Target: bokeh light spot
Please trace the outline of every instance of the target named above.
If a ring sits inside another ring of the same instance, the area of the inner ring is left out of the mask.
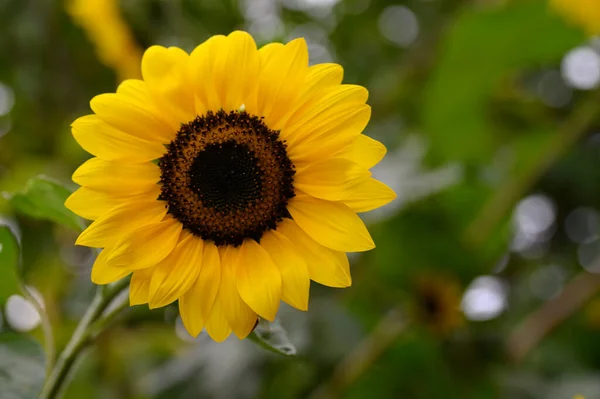
[[[533,195],[524,199],[516,205],[514,220],[517,225],[518,229],[527,235],[539,235],[549,229],[554,223],[556,215],[555,206],[552,200],[546,196],[542,195]]]
[[[500,315],[507,308],[507,293],[504,285],[501,279],[491,276],[480,276],[471,283],[464,294],[461,305],[462,310],[467,318],[474,321],[483,321],[492,319]]]
[[[378,24],[380,32],[387,40],[400,47],[408,47],[416,40],[419,34],[419,22],[414,12],[405,6],[389,6],[384,9],[379,17]]]
[[[11,88],[1,83],[0,84],[0,116],[3,116],[7,114],[12,110],[14,103],[14,94]]]
[[[599,237],[600,229],[600,214],[594,208],[580,207],[569,213],[565,220],[565,231],[570,240],[579,244],[592,242]]]
[[[578,89],[587,90],[597,87],[600,81],[600,55],[593,49],[584,45],[571,51],[563,58],[562,65],[562,74],[567,83],[573,87]]]
[[[590,242],[587,242],[580,245],[577,250],[577,258],[579,263],[583,268],[589,272],[594,273],[600,273],[600,240],[597,239]]]
[[[19,295],[13,295],[8,298],[5,308],[6,319],[9,325],[16,331],[25,332],[31,331],[39,325],[41,320],[40,316],[34,305],[23,297]]]

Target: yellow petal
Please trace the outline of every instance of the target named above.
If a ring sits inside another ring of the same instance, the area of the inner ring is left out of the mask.
[[[183,297],[179,298],[178,305],[181,318],[184,325],[189,335],[195,338],[198,336],[204,327],[204,320],[201,316],[196,303],[189,300],[184,302],[184,298],[188,297],[192,297],[192,293],[190,291],[194,290],[193,286]]]
[[[349,188],[347,197],[341,199],[342,202],[356,212],[367,212],[385,205],[392,201],[396,198],[396,194],[393,190],[383,183],[372,178],[357,181],[353,186]]]
[[[348,252],[360,252],[373,249],[375,245],[363,222],[354,211],[342,203],[327,201],[300,194],[293,198],[288,205],[288,209],[293,218],[302,229],[318,243],[334,250]]]
[[[117,129],[105,122],[96,115],[87,115],[77,119],[72,125],[72,133],[75,139],[81,146],[85,150],[91,154],[106,160],[128,162],[145,162],[160,158],[166,151],[163,145],[157,142],[144,140],[121,131]]]
[[[335,156],[351,160],[369,169],[381,161],[387,152],[386,147],[381,143],[365,135],[361,134],[353,139],[351,143],[340,150]]]
[[[364,180],[370,177],[370,172],[364,167],[354,162],[341,158],[331,158],[314,162],[303,168],[297,169],[295,177],[294,186],[298,189],[312,196],[323,199],[334,201],[340,200],[349,196],[350,190],[353,185],[360,180]]]
[[[229,325],[224,312],[219,302],[215,301],[205,327],[207,332],[212,339],[217,342],[222,342],[228,338],[232,331],[231,327]]]
[[[219,97],[222,108],[226,111],[238,110],[242,105],[246,103],[252,94],[255,94],[256,88],[256,78],[259,73],[259,57],[256,45],[253,39],[248,33],[240,31],[236,31],[228,35],[223,45],[216,54],[213,73],[215,84]]]
[[[189,57],[186,52],[176,47],[152,46],[145,51],[142,60],[142,74],[149,91],[164,115],[169,115],[175,124],[186,123],[194,119],[195,115],[193,90],[189,88],[188,62]]]
[[[65,203],[65,207],[81,217],[91,220],[94,220],[98,218],[123,202],[122,198],[112,196],[106,193],[84,187],[80,187],[68,197]]]
[[[149,198],[158,198],[160,191],[160,186],[155,185],[146,193],[128,193],[124,192],[118,194],[108,193],[84,187],[81,187],[69,196],[65,202],[65,206],[74,213],[82,217],[90,220],[94,220],[109,212],[117,206],[129,202],[143,201]]]
[[[273,321],[278,310],[281,298],[281,276],[279,270],[267,252],[255,240],[248,239],[242,244],[237,262],[235,273],[237,284],[237,288],[242,299],[259,315],[268,320]]]
[[[296,249],[290,240],[283,235],[274,230],[272,230],[262,236],[260,244],[269,254],[280,271],[282,283],[282,299],[289,304],[300,310],[306,311],[308,307],[310,283],[310,278],[305,260]]]
[[[122,82],[118,87],[116,93],[121,98],[126,99],[128,104],[140,110],[142,110],[150,117],[160,123],[160,128],[168,128],[168,131],[174,133],[179,129],[180,124],[168,116],[160,106],[155,102],[146,82],[138,79],[129,79]],[[153,141],[157,141],[155,132],[146,133]]]
[[[169,143],[176,134],[178,127],[170,125],[162,120],[158,115],[157,111],[151,106],[152,100],[146,88],[143,92],[137,92],[123,91],[120,93],[110,93],[98,95],[91,100],[90,105],[93,111],[103,120],[118,129],[145,140],[163,143]],[[133,96],[139,94],[139,98]]]
[[[261,67],[264,67],[270,60],[274,55],[278,53],[284,49],[285,45],[281,43],[268,43],[259,49],[259,52]]]
[[[224,313],[229,325],[238,338],[243,339],[251,332],[255,325],[257,320],[257,315],[241,298],[236,285],[236,280],[235,269],[240,253],[240,249],[229,246],[223,252],[221,260],[221,270],[222,272],[220,285],[216,300],[219,304]]]
[[[308,134],[301,129],[307,125],[311,127],[304,129],[310,131],[316,126],[323,123],[323,115],[328,119],[334,119],[332,114],[337,114],[341,110],[353,105],[356,109],[365,104],[368,97],[368,92],[364,87],[356,85],[339,85],[330,88],[298,108],[290,117],[286,123],[286,126],[281,133],[282,137],[293,143],[304,138]]]
[[[298,110],[307,104],[313,102],[316,97],[320,97],[334,86],[339,86],[343,78],[343,69],[339,64],[328,63],[324,64],[320,64],[309,67],[305,80],[299,89],[299,94],[292,106],[291,105],[280,123],[286,120]]]
[[[136,230],[119,242],[114,248],[108,260],[108,263],[115,266],[121,266],[133,269],[140,269],[155,265],[168,256],[173,250],[179,241],[179,237],[182,229],[181,223],[170,217],[160,223],[149,226]]]
[[[270,46],[267,51],[260,51],[261,71],[258,77],[258,88],[256,104],[248,102],[245,108],[252,114],[265,117],[265,123],[272,129],[277,130],[281,128],[282,119],[289,111],[299,94],[303,83],[308,72],[308,50],[305,40],[301,38],[292,41],[283,46]]]
[[[289,135],[284,128],[280,134],[288,139],[288,156],[297,165],[304,164],[307,160],[313,161],[328,157],[342,148],[350,144],[364,129],[368,123],[371,115],[371,107],[364,104],[344,104],[322,112]]]
[[[149,192],[156,186],[160,179],[160,168],[156,165],[150,162],[135,164],[126,164],[118,162],[108,161],[98,158],[91,158],[79,167],[74,173],[72,177],[73,181],[78,184],[92,189],[109,193],[125,193],[130,195],[136,193]]]
[[[155,45],[148,48],[143,55],[142,64],[142,72],[143,78],[150,92],[157,91],[167,91],[180,88],[178,80],[184,76],[182,72],[187,73],[187,61],[189,57],[187,53],[178,47],[172,47],[166,48],[162,46]]]
[[[315,94],[314,91],[320,91],[335,86],[340,85],[343,79],[343,69],[340,65],[332,63],[325,63],[314,65],[308,68],[308,72],[303,87],[301,98],[306,95],[310,96]]]
[[[130,297],[130,306],[144,304],[148,302],[148,294],[154,268],[150,266],[150,268],[141,269],[133,271],[133,274],[130,283],[129,291]]]
[[[122,82],[117,89],[117,94],[127,98],[135,107],[148,111],[156,120],[160,122],[162,127],[168,127],[170,132],[174,134],[180,127],[180,123],[167,115],[161,107],[163,106],[156,102],[151,94],[146,82],[136,79],[129,79]],[[157,137],[153,133],[152,137]]]
[[[196,108],[205,108],[214,112],[218,111],[222,106],[216,88],[216,82],[214,76],[214,62],[220,51],[225,45],[226,41],[226,37],[221,35],[212,36],[212,37],[194,49],[190,56],[189,63],[189,73],[192,79],[194,90],[198,101],[201,105]]]
[[[201,269],[203,254],[203,240],[186,231],[183,231],[181,240],[170,255],[168,256],[156,266],[150,286],[149,295],[149,304],[150,308],[155,308],[165,306],[173,302],[186,293],[195,282]]]
[[[76,242],[77,245],[101,248],[114,246],[119,240],[128,235],[133,231],[148,225],[160,222],[166,214],[167,210],[164,202],[156,200],[145,200],[141,201],[127,202],[116,207],[93,222],[86,230],[81,233]]]
[[[205,241],[204,247],[202,264],[199,275],[194,283],[190,288],[179,300],[179,308],[183,323],[190,335],[196,337],[201,331],[206,321],[210,316],[220,284],[221,274],[221,267],[219,253],[217,248],[212,241]]]
[[[93,283],[101,285],[112,283],[119,280],[127,275],[131,274],[131,270],[124,268],[111,266],[106,263],[106,260],[110,252],[108,249],[103,249],[99,254],[96,259],[92,268],[91,279]]]
[[[332,250],[321,245],[308,236],[295,222],[289,219],[284,219],[277,227],[277,231],[287,237],[304,259],[308,268],[309,274],[311,279],[316,282],[323,285],[333,287],[347,287],[351,285],[351,278],[348,259],[345,253]]]

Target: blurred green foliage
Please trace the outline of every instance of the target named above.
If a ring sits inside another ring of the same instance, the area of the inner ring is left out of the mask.
[[[101,335],[74,375],[64,398],[285,398],[326,397],[440,399],[570,399],[578,393],[600,398],[600,346],[597,308],[587,307],[585,301],[518,362],[507,344],[524,319],[547,301],[560,296],[564,286],[599,257],[600,159],[600,94],[569,88],[559,72],[566,52],[587,43],[582,31],[547,9],[546,1],[388,0],[176,0],[122,0],[119,5],[140,47],[175,44],[189,51],[211,35],[248,28],[260,43],[306,36],[313,62],[336,61],[345,67],[345,82],[363,85],[370,89],[373,118],[366,132],[389,146],[389,157],[374,173],[397,190],[400,198],[383,212],[365,216],[378,247],[372,252],[352,257],[353,286],[345,290],[326,289],[313,283],[309,313],[282,309],[280,321],[298,352],[295,357],[278,356],[235,338],[218,346],[202,336],[194,341],[184,335],[175,307],[150,311],[140,306],[128,310],[121,324]],[[94,253],[72,245],[81,222],[61,206],[72,187],[69,174],[89,156],[72,139],[68,126],[76,117],[89,113],[88,101],[95,95],[116,90],[116,73],[100,63],[86,35],[69,17],[59,0],[0,0],[0,104],[10,104],[0,123],[0,221],[10,227],[0,227],[0,305],[18,291],[17,271],[18,247],[11,231],[19,233],[24,282],[40,291],[59,349],[64,346],[95,292],[89,278]],[[419,294],[416,282],[431,275],[444,276],[468,296],[480,276],[490,277],[502,288],[494,298],[503,306],[497,314],[480,320],[467,312],[464,323],[443,335],[417,319],[393,339],[386,340],[386,317],[393,308],[409,319],[415,306],[432,313],[461,307],[460,298],[445,299],[442,307]],[[6,368],[29,375],[33,391],[43,372],[39,352],[26,335],[41,341],[41,328],[17,334],[4,309],[0,332],[0,397],[36,397],[8,384],[18,377],[2,374]],[[519,211],[535,222],[540,214],[551,215],[549,224],[534,239],[519,245]],[[566,219],[575,209],[591,209],[577,227],[588,235],[578,241],[569,234]],[[416,41],[393,42],[412,19],[399,18],[407,12],[418,21]],[[567,96],[561,104],[546,98],[559,92]],[[6,364],[8,350],[18,369]]]
[[[17,241],[12,232],[8,226],[0,226],[0,272],[2,277],[0,280],[0,306],[4,305],[10,296],[19,292],[19,281],[18,270],[19,250]]]
[[[4,371],[0,376],[0,384],[2,397],[9,399],[36,397],[41,387],[44,377],[44,364],[43,353],[40,345],[30,338],[12,333],[5,333],[0,336],[0,369]]]

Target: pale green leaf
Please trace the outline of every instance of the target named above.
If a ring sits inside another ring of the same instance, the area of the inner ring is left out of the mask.
[[[44,176],[38,176],[29,180],[24,190],[10,196],[10,202],[16,210],[30,217],[43,220],[48,220],[62,225],[77,231],[81,231],[83,226],[80,218],[67,209],[64,204],[71,192],[66,188],[57,182]]]
[[[3,399],[33,399],[37,398],[41,389],[45,375],[44,357],[42,349],[40,345],[29,337],[23,335],[12,333],[4,333],[0,335],[0,397]]]
[[[258,324],[254,331],[250,334],[249,339],[266,349],[275,353],[286,356],[294,356],[297,352],[296,348],[289,340],[286,332],[280,324],[276,321],[271,323],[261,320]]]

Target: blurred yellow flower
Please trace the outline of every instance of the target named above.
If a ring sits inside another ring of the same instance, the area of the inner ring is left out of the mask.
[[[415,321],[428,329],[432,332],[439,335],[447,335],[464,323],[464,318],[460,306],[462,296],[460,286],[454,277],[431,272],[422,274],[417,277],[413,291],[412,316]]]
[[[579,395],[576,395],[572,398],[575,399],[586,399],[583,395],[577,394]]]
[[[85,31],[90,41],[94,43],[100,61],[117,72],[119,80],[124,80],[130,78],[137,78],[141,76],[140,63],[142,53],[135,41],[128,26],[122,18],[117,0],[69,0],[67,4],[67,10],[76,24],[80,25]]]
[[[346,253],[370,250],[375,245],[357,212],[366,212],[390,202],[396,194],[384,184],[372,178],[369,170],[385,156],[384,145],[362,134],[371,114],[366,88],[342,83],[343,69],[337,64],[308,65],[308,51],[305,39],[296,39],[285,45],[275,42],[258,49],[251,35],[239,31],[226,36],[213,36],[189,54],[179,48],[154,46],[145,51],[141,65],[143,80],[126,80],[115,93],[98,95],[90,103],[95,114],[79,118],[73,125],[73,135],[83,148],[95,155],[75,172],[72,179],[82,187],[68,198],[66,206],[80,216],[95,220],[77,239],[77,244],[103,249],[93,265],[92,280],[100,285],[110,283],[131,274],[130,303],[162,307],[178,300],[182,321],[191,335],[197,336],[204,327],[215,341],[225,340],[232,332],[242,339],[252,331],[259,317],[273,321],[282,300],[299,309],[307,310],[310,280],[332,287],[347,287],[352,283]]]
[[[551,6],[559,13],[571,22],[580,26],[590,35],[596,35],[600,34],[600,0],[550,0]]]

